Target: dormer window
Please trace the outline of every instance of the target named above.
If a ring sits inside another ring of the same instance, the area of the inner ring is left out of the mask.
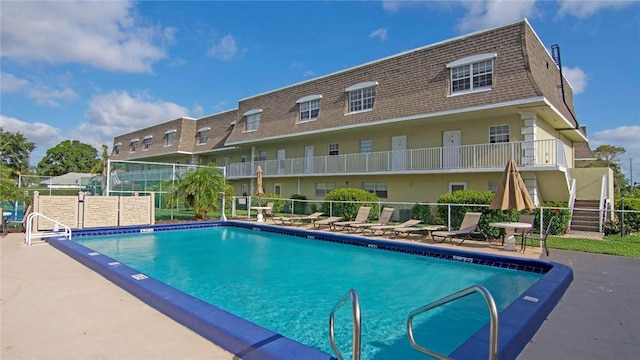
[[[206,144],[208,140],[209,135],[210,127],[204,127],[199,129],[198,129],[197,133],[198,141],[198,145]]]
[[[361,111],[373,110],[374,106],[376,91],[376,87],[378,84],[378,82],[362,82],[349,87],[344,90],[349,93],[348,113],[360,112]]]
[[[143,137],[143,150],[148,150],[150,147],[152,141],[152,137],[154,137],[150,135]]]
[[[493,72],[493,66],[494,60],[497,56],[496,52],[466,57],[452,62],[445,66],[450,69],[450,85],[451,83],[450,93],[453,95],[485,90],[490,90],[492,86]]]
[[[246,118],[246,127],[245,131],[248,132],[253,131],[257,131],[259,127],[261,116],[262,109],[255,109],[248,111],[243,114]]]
[[[177,130],[173,129],[165,132],[165,146],[172,146],[174,143]]]
[[[135,152],[137,149],[138,144],[139,140],[140,139],[132,139],[130,143],[130,150],[131,152]]]
[[[120,143],[116,143],[115,145],[114,143],[114,147],[113,149],[114,155],[119,155],[121,148],[122,144]]]
[[[320,106],[320,99],[323,97],[320,95],[310,95],[299,99],[295,102],[299,104],[299,121],[302,122],[312,121],[317,119],[319,114]]]

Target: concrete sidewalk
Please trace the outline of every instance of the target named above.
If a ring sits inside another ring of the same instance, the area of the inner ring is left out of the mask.
[[[152,308],[102,277],[64,254],[44,243],[26,247],[24,243],[24,234],[11,234],[0,239],[1,279],[0,309],[1,313],[1,347],[0,358],[4,360],[24,359],[234,359],[232,355]]]
[[[574,280],[559,303],[517,359],[524,360],[555,359],[574,360],[598,360],[603,359],[634,360],[640,358],[640,259],[616,256],[557,250],[551,248],[548,260],[569,265],[574,270]]]

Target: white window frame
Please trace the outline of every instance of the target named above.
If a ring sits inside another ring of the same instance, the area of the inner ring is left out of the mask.
[[[197,133],[198,141],[197,145],[203,145],[207,143],[208,142],[210,127],[206,127],[198,129]]]
[[[152,142],[152,136],[145,136],[143,139],[143,151],[145,150],[149,150],[150,147]]]
[[[488,53],[469,56],[452,62],[445,66],[450,69],[450,95],[456,95],[470,93],[474,92],[491,90],[493,85],[493,78],[496,53]]]
[[[114,144],[114,155],[118,155],[120,154],[121,146],[123,144],[119,143],[115,143],[117,144]]]
[[[262,150],[258,152],[258,161],[266,161],[267,159],[267,152],[266,150]]]
[[[453,188],[461,186],[462,188],[463,189],[458,189],[455,191],[460,190],[466,190],[468,187],[467,182],[449,182],[448,185],[448,192],[452,194],[454,192]]]
[[[326,197],[327,194],[332,191],[336,189],[336,184],[333,182],[323,182],[319,183],[316,183],[315,186],[316,197],[320,197],[322,198]]]
[[[253,132],[258,130],[261,118],[262,109],[253,109],[244,113],[243,115],[245,118],[245,132]]]
[[[339,144],[337,143],[330,143],[332,144],[328,144],[328,155],[331,156],[338,156],[339,154]]]
[[[131,140],[130,145],[130,152],[136,152],[138,145],[139,140],[137,139],[133,139],[135,140]]]
[[[308,101],[299,103],[299,122],[303,123],[304,122],[314,121],[318,119],[320,108],[320,99],[314,99]]]
[[[170,130],[166,132],[165,133],[165,145],[166,147],[171,146],[174,144],[177,131],[175,130]]]
[[[388,198],[388,184],[385,182],[363,182],[361,185],[363,190],[368,191],[374,194],[380,198]]]
[[[489,144],[510,143],[510,130],[508,124],[504,124],[502,125],[493,125],[489,127]]]
[[[362,139],[364,140],[360,140],[360,153],[372,153],[373,147],[373,141],[370,139]]]
[[[276,195],[282,195],[282,184],[280,183],[274,183],[273,188],[273,194]]]
[[[377,81],[372,81],[368,82],[364,82],[353,85],[345,89],[345,92],[348,92],[347,97],[347,105],[346,114],[351,114],[370,111],[374,109],[375,102]]]

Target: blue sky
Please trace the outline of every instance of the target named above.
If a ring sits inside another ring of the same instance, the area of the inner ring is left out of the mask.
[[[555,1],[371,1],[226,2],[210,1],[97,1],[93,2],[57,1],[4,1],[0,2],[1,30],[1,94],[0,127],[9,131],[18,131],[37,144],[30,161],[35,166],[49,148],[66,139],[76,139],[101,149],[101,144],[112,146],[114,136],[183,116],[198,117],[236,108],[238,100],[457,36],[527,18],[547,48],[560,44],[564,74],[572,85],[579,124],[587,126],[592,149],[604,143],[624,147],[627,151],[619,160],[628,177],[631,157],[635,182],[640,182],[640,2],[559,0]]]

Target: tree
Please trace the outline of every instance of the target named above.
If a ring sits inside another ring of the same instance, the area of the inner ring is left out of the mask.
[[[108,146],[103,144],[102,147],[102,153],[101,157],[95,165],[91,170],[91,173],[95,174],[99,174],[103,176],[106,176],[107,167],[108,155]]]
[[[32,151],[36,148],[35,143],[28,141],[23,135],[18,132],[16,133],[5,131],[0,127],[0,156],[3,164],[7,165],[15,173],[23,173],[28,171],[29,167],[29,158]]]
[[[169,198],[172,203],[176,203],[178,199],[182,198],[193,208],[194,214],[196,219],[203,219],[210,212],[219,208],[220,204],[221,193],[229,194],[233,192],[231,186],[227,184],[223,175],[212,163],[207,166],[198,168],[189,172],[178,180],[174,187],[169,191]]]
[[[38,163],[37,170],[37,175],[48,176],[57,176],[72,172],[89,173],[99,161],[97,157],[97,151],[93,146],[82,143],[77,140],[65,140],[54,147],[47,150],[45,157]]]
[[[620,155],[625,153],[627,151],[622,147],[618,147],[611,145],[601,145],[594,150],[594,155],[599,159],[592,163],[591,166],[603,166],[611,168],[614,172],[614,185],[616,189],[621,189],[626,187],[627,180],[619,165],[616,161],[616,157]]]
[[[26,200],[26,196],[25,196],[23,191],[17,186],[16,181],[13,175],[13,170],[8,166],[0,163],[0,202],[13,201],[22,201]]]
[[[626,150],[622,147],[618,147],[610,145],[600,145],[594,150],[594,154],[599,160],[603,160],[608,166],[615,161],[616,157],[626,152]]]

